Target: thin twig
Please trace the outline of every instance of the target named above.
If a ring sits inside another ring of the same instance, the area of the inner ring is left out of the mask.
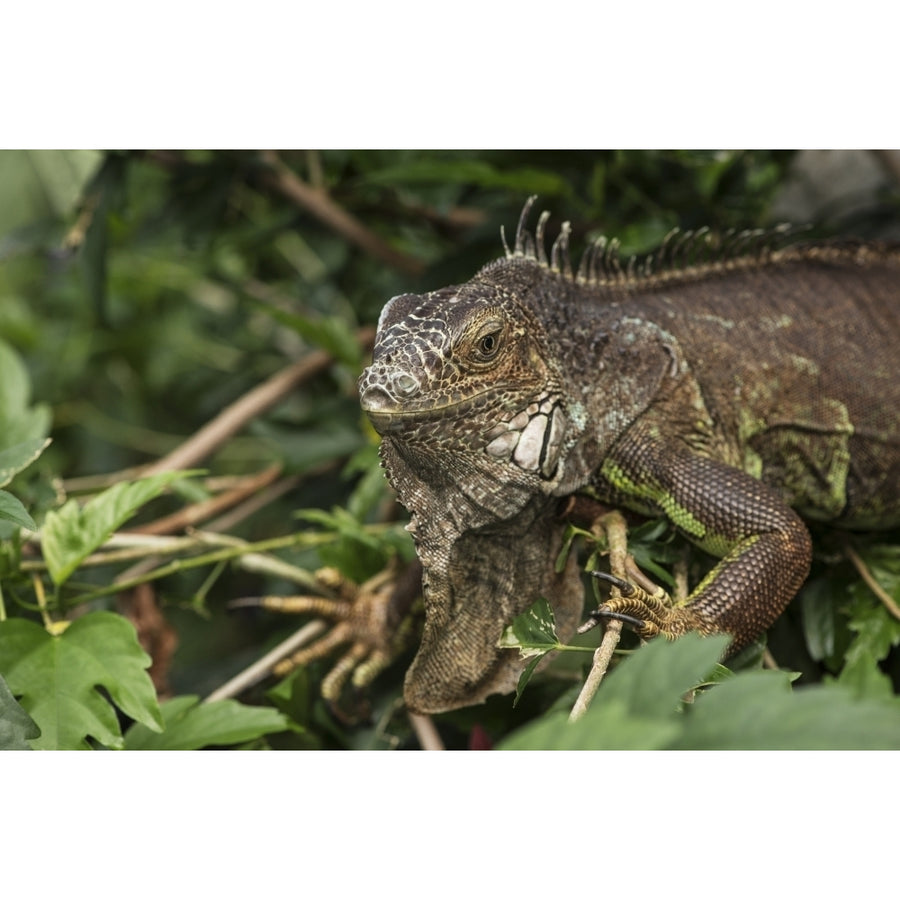
[[[282,479],[253,495],[237,506],[207,524],[209,530],[222,532],[229,531],[236,525],[299,485],[302,479],[300,475],[293,475]],[[326,470],[334,467],[338,461],[334,461],[311,470],[306,474],[314,476],[321,474]]]
[[[315,620],[306,624],[296,632],[265,655],[207,696],[203,702],[211,702],[236,696],[259,682],[269,675],[277,663],[317,637],[326,627],[326,623],[320,620]]]
[[[431,718],[417,713],[408,712],[409,721],[418,740],[422,750],[444,750],[445,748],[438,732]]]
[[[173,470],[190,468],[206,458],[250,421],[272,406],[305,381],[328,368],[335,359],[324,350],[317,350],[295,363],[281,370],[264,382],[249,391],[222,411],[177,448],[143,470],[142,475],[147,475]],[[357,331],[357,339],[363,347],[370,347],[374,340],[374,328],[366,327]]]
[[[577,721],[585,714],[607,671],[615,649],[619,641],[622,628],[622,621],[614,620],[607,624],[601,644],[594,654],[592,667],[569,716],[569,721]],[[626,579],[627,541],[626,522],[619,511],[612,511],[598,518],[591,530],[597,534],[600,530],[605,531],[609,547],[610,569],[613,575]]]
[[[900,620],[900,609],[893,599],[875,579],[865,562],[856,552],[849,542],[845,542],[844,548],[849,558],[859,574],[867,585],[895,618]]]
[[[243,484],[230,490],[183,508],[170,515],[162,517],[151,522],[129,529],[136,533],[156,535],[165,535],[180,532],[234,506],[249,496],[270,484],[281,473],[281,464],[275,464],[245,479]]]
[[[262,183],[313,216],[330,229],[376,258],[397,269],[412,275],[419,275],[424,269],[424,265],[417,259],[393,247],[365,226],[357,219],[340,206],[323,190],[315,188],[304,182],[288,167],[284,164],[276,151],[262,151],[262,158],[270,167],[261,177]]]

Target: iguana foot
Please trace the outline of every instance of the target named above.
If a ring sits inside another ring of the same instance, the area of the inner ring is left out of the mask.
[[[677,605],[663,588],[654,585],[651,590],[601,571],[591,571],[592,576],[609,583],[618,590],[619,596],[610,598],[606,603],[591,613],[587,622],[578,629],[580,634],[597,625],[603,619],[617,619],[626,624],[642,638],[648,639],[661,634],[668,639],[674,639],[689,631],[709,633],[710,629],[689,607]]]
[[[255,606],[282,613],[316,615],[336,623],[324,636],[277,663],[272,673],[281,678],[299,667],[329,656],[340,647],[350,645],[322,681],[320,693],[336,712],[343,689],[348,681],[357,690],[365,688],[411,645],[415,630],[409,609],[421,591],[421,570],[416,563],[404,570],[395,562],[360,586],[345,578],[336,569],[322,568],[314,574],[324,596],[267,596],[234,601],[231,606]]]

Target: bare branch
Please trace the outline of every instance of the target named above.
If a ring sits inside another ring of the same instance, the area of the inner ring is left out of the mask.
[[[397,269],[412,275],[420,274],[425,266],[418,260],[394,248],[340,206],[323,190],[311,186],[304,182],[288,167],[284,164],[276,152],[271,150],[262,152],[263,159],[272,168],[263,174],[261,180],[264,185],[280,194],[305,211],[311,214],[330,229],[376,258]]]
[[[330,354],[323,350],[317,350],[273,375],[266,381],[252,389],[226,408],[176,449],[141,471],[144,476],[170,470],[190,468],[207,457],[254,418],[275,404],[302,383],[328,368],[334,360]],[[366,327],[357,331],[357,338],[364,347],[371,347],[374,340],[374,328]]]
[[[606,673],[621,634],[622,622],[615,620],[607,623],[601,644],[595,652],[591,670],[569,716],[569,721],[576,721],[582,717],[589,707],[590,703]],[[600,531],[605,531],[609,546],[610,568],[613,575],[623,579],[627,577],[627,534],[625,520],[618,511],[612,511],[598,518],[591,530],[599,536]]]
[[[292,654],[299,648],[317,637],[326,627],[325,623],[319,620],[315,620],[308,623],[265,655],[206,697],[203,702],[211,702],[236,696],[254,685],[269,675],[276,664],[283,658]]]
[[[863,559],[858,555],[849,542],[845,542],[844,549],[855,568],[866,584],[895,618],[900,620],[900,608],[893,599],[878,582],[874,577]]]
[[[218,495],[188,506],[172,514],[128,530],[139,534],[162,535],[173,534],[204,521],[232,507],[271,484],[281,472],[281,465],[275,464],[242,480],[241,484]]]
[[[439,734],[430,717],[410,712],[408,712],[408,716],[410,723],[422,749],[425,750],[444,750],[445,748]]]

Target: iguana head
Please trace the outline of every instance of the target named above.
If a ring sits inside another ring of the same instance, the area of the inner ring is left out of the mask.
[[[363,372],[359,385],[362,406],[379,434],[422,449],[479,454],[510,465],[509,478],[524,472],[548,481],[556,472],[565,426],[559,378],[547,347],[543,327],[528,308],[491,279],[476,278],[466,284],[423,295],[402,295],[389,300],[380,317],[372,365]]]
[[[576,622],[572,610],[580,609],[581,585],[573,565],[560,574],[554,571],[564,525],[556,516],[553,494],[561,476],[566,446],[571,437],[556,353],[548,344],[545,329],[534,313],[533,278],[544,276],[538,265],[517,259],[507,263],[516,276],[512,281],[490,266],[466,284],[422,295],[403,295],[390,300],[380,316],[372,365],[363,372],[359,385],[362,406],[383,438],[381,454],[392,484],[412,516],[410,526],[424,570],[425,624],[421,648],[406,677],[405,696],[410,708],[433,713],[482,701],[491,693],[511,690],[524,664],[517,652],[497,648],[504,627],[542,595],[557,609],[560,627],[570,632]]]

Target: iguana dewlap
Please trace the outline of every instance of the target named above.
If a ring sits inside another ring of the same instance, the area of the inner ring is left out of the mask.
[[[391,481],[412,516],[410,526],[424,570],[426,621],[422,644],[405,680],[407,705],[424,713],[452,709],[513,688],[522,665],[514,651],[500,651],[496,644],[510,620],[544,595],[554,607],[562,636],[572,631],[580,614],[583,591],[574,562],[558,575],[553,572],[563,527],[555,514],[559,497],[585,491],[608,503],[653,515],[664,513],[689,539],[722,560],[684,602],[668,611],[660,630],[671,637],[689,630],[731,633],[738,648],[767,628],[796,593],[808,573],[812,548],[803,517],[856,529],[900,525],[900,247],[880,244],[812,244],[743,253],[707,250],[698,237],[681,249],[691,258],[679,264],[672,244],[628,272],[602,243],[587,250],[577,275],[568,266],[567,225],[545,259],[542,215],[534,238],[525,229],[528,202],[512,250],[463,285],[391,299],[381,314],[372,364],[360,379],[361,404],[382,437],[382,457]]]

